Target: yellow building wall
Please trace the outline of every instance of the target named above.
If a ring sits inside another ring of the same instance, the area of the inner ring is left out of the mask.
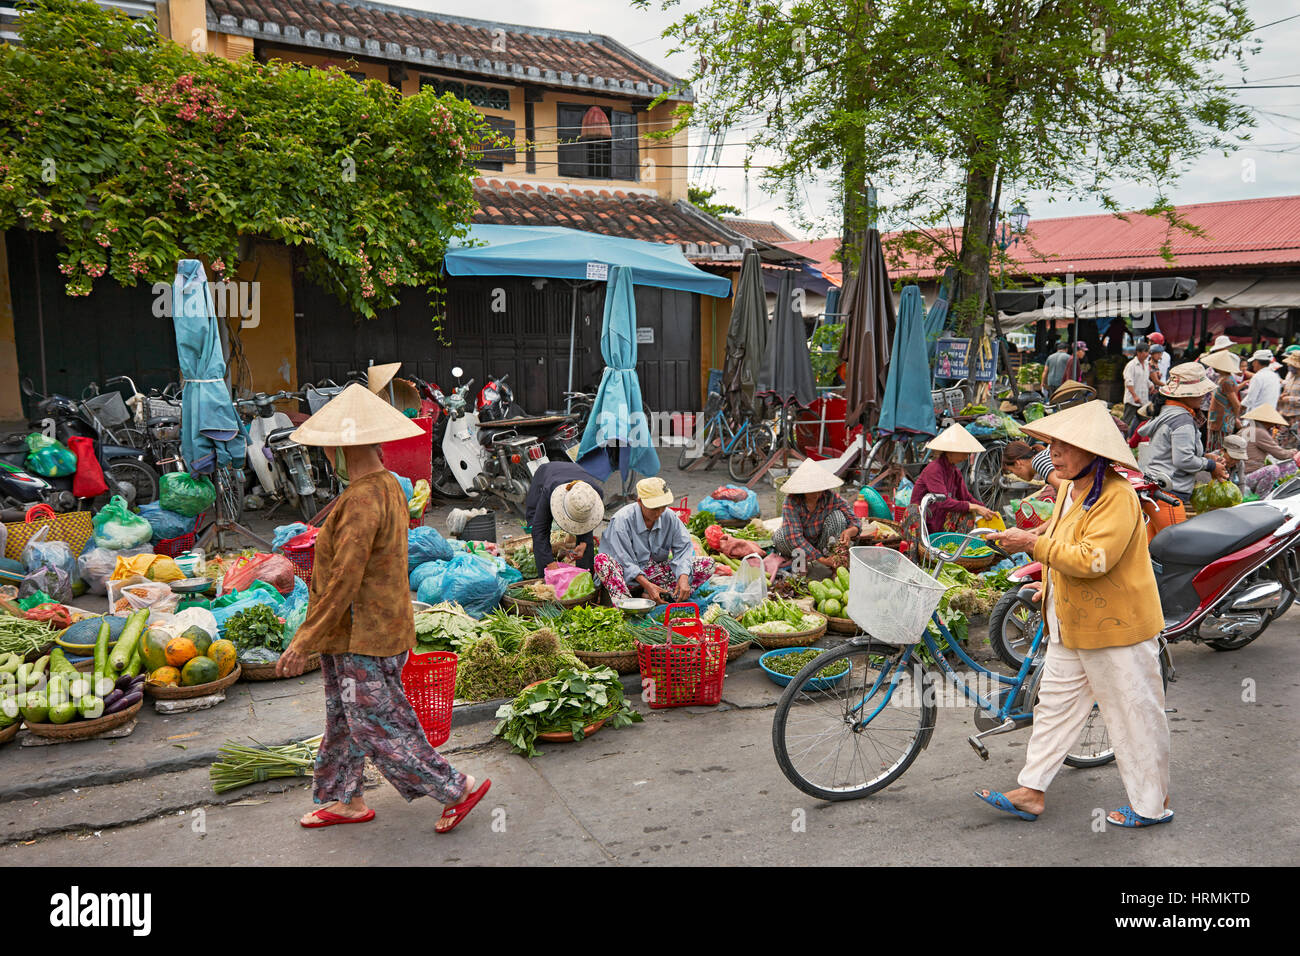
[[[733,294],[724,299],[703,295],[699,296],[700,306],[701,349],[700,354],[700,407],[704,408],[707,403],[708,382],[710,369],[721,369],[725,367],[726,351],[726,341],[739,273],[734,271],[730,276]]]
[[[245,282],[256,282],[259,296],[256,326],[239,328],[238,336],[253,391],[270,392],[297,389],[296,347],[294,313],[292,253],[288,248],[275,244],[259,242],[254,245],[252,259],[241,264],[235,278]]]
[[[16,337],[6,245],[3,234],[0,232],[0,421],[14,421],[23,419],[19,381],[19,369],[16,348]]]

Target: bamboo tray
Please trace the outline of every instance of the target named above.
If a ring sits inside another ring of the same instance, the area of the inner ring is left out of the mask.
[[[501,600],[501,605],[514,610],[521,615],[532,616],[538,607],[550,604],[556,604],[564,608],[570,608],[580,605],[594,603],[601,589],[596,588],[591,593],[580,598],[549,600],[538,600],[513,597],[508,590]],[[540,577],[521,581],[512,586],[512,590],[543,581]]]
[[[851,634],[855,634],[859,632],[858,626],[852,619],[827,616],[827,629],[838,633]]]
[[[637,653],[634,647],[631,651],[611,652],[592,652],[580,650],[573,650],[575,656],[590,667],[610,667],[620,674],[637,672],[639,668]]]
[[[76,720],[61,724],[24,722],[24,726],[33,734],[46,739],[68,741],[87,739],[126,724],[137,715],[143,704],[143,697],[133,705],[117,713],[92,720]]]
[[[753,642],[763,649],[768,650],[799,646],[804,646],[801,642],[814,643],[824,636],[827,630],[828,619],[817,612],[812,612],[823,618],[823,622],[819,627],[801,632],[796,632],[767,635],[751,632],[753,636]]]
[[[749,650],[754,641],[746,641],[738,644],[729,644],[726,660],[729,663],[736,660]]]
[[[252,682],[278,680],[291,678],[281,678],[275,673],[278,661],[265,664],[247,665],[240,665],[242,672],[240,676],[241,680]],[[308,657],[303,672],[305,674],[318,670],[321,666],[321,654],[313,652]]]
[[[144,686],[146,696],[158,699],[168,700],[189,699],[205,696],[226,689],[232,685],[240,678],[242,671],[241,665],[236,663],[234,669],[224,677],[208,683],[188,687],[155,685],[146,680]]]

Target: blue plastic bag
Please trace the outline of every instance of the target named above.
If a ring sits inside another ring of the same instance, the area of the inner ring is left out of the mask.
[[[449,561],[453,556],[452,547],[436,529],[428,526],[422,526],[408,530],[408,571],[413,571],[420,565],[433,561]]]
[[[285,623],[283,631],[284,637],[284,647],[288,647],[290,641],[305,619],[308,607],[310,588],[302,578],[295,577],[294,589],[286,599],[283,608],[283,615]]]
[[[272,552],[279,552],[289,540],[309,530],[309,526],[300,522],[296,522],[279,526],[274,530]]]
[[[180,537],[195,531],[195,519],[163,508],[159,502],[139,505],[139,512],[149,523],[153,530],[153,541]]]
[[[408,502],[414,494],[413,484],[411,480],[390,470],[389,472],[399,483],[402,489],[404,497]]]
[[[441,575],[449,562],[445,560],[437,560],[435,561],[427,561],[418,565],[410,574],[409,580],[410,590],[418,592],[422,583],[433,574]]]
[[[507,587],[506,579],[498,574],[491,563],[485,562],[468,553],[461,553],[456,555],[439,570],[432,573],[421,582],[417,592],[417,599],[423,602],[434,604],[444,601],[452,601],[460,604],[472,617],[480,618],[497,607]]]
[[[737,501],[707,497],[698,502],[695,511],[700,512],[708,512],[720,519],[737,519],[748,520],[760,516],[760,510],[757,494],[753,490],[734,485],[727,485],[726,488],[738,490],[745,493],[745,499]]]

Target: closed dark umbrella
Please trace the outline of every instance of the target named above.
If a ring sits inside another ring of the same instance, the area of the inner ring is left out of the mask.
[[[726,342],[726,357],[722,381],[723,396],[732,417],[737,421],[759,419],[759,402],[756,396],[760,368],[766,348],[768,318],[758,253],[752,249],[745,251],[738,285],[733,303]]]
[[[860,250],[859,266],[852,280],[847,284],[840,310],[846,314],[839,355],[845,362],[846,428],[862,423],[869,428],[874,426],[884,392],[896,319],[889,279],[878,231],[872,228]]]
[[[792,401],[801,407],[808,407],[816,398],[815,382],[808,350],[803,316],[795,302],[793,270],[784,270],[779,283],[763,362],[759,378],[761,392],[772,397],[779,404],[784,405]]]

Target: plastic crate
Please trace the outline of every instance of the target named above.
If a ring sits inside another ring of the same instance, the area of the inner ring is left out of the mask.
[[[154,553],[174,558],[192,549],[198,529],[199,520],[196,516],[194,529],[187,534],[172,538],[158,540],[153,545]]]
[[[319,529],[314,527],[288,540],[281,549],[284,556],[289,559],[294,568],[294,574],[310,586],[314,562],[315,540]]]
[[[458,655],[451,652],[433,652],[425,654],[410,652],[401,676],[404,691],[431,746],[437,747],[446,742],[450,735]]]

